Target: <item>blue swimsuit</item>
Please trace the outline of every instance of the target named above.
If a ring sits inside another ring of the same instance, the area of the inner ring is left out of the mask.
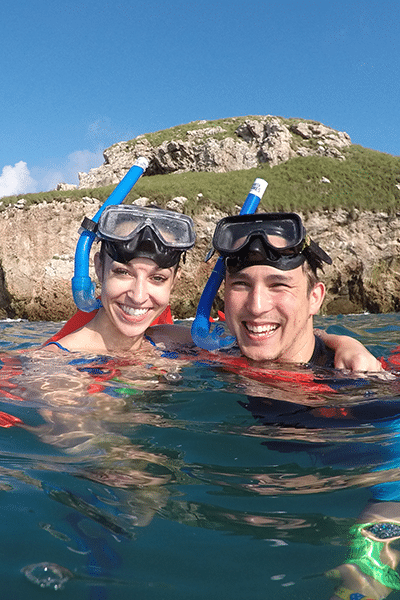
[[[56,341],[52,341],[45,345],[45,347],[49,345],[55,345],[65,352],[70,352],[68,353],[72,352],[66,348]],[[148,336],[144,336],[146,340],[150,342],[152,346],[156,346],[155,342]]]

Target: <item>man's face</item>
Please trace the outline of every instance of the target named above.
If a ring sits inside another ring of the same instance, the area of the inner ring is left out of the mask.
[[[308,295],[307,288],[307,277],[301,266],[289,271],[283,271],[267,265],[254,265],[234,274],[227,272],[225,287],[225,315],[227,324],[231,332],[236,336],[241,352],[251,360],[260,361],[280,360],[290,362],[309,362],[314,349],[313,317],[318,311],[322,303],[326,288],[319,282]]]

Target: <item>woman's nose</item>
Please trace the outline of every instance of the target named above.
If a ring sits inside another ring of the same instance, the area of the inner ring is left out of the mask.
[[[134,279],[131,283],[130,288],[128,291],[129,296],[135,303],[140,304],[144,303],[148,299],[148,294],[146,284],[140,277]]]

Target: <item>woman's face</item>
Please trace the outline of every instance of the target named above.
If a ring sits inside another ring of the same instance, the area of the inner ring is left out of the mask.
[[[130,338],[142,336],[151,324],[164,310],[168,305],[171,291],[176,277],[175,267],[161,269],[153,260],[145,258],[136,258],[125,264],[114,261],[106,253],[104,264],[97,253],[95,258],[96,273],[102,284],[101,299],[103,307],[113,327],[121,334]]]

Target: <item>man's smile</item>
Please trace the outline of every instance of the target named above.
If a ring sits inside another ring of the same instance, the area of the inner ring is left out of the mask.
[[[249,322],[244,321],[243,324],[246,330],[252,335],[271,335],[281,326],[277,323],[271,324],[273,323],[265,324],[256,324]]]

